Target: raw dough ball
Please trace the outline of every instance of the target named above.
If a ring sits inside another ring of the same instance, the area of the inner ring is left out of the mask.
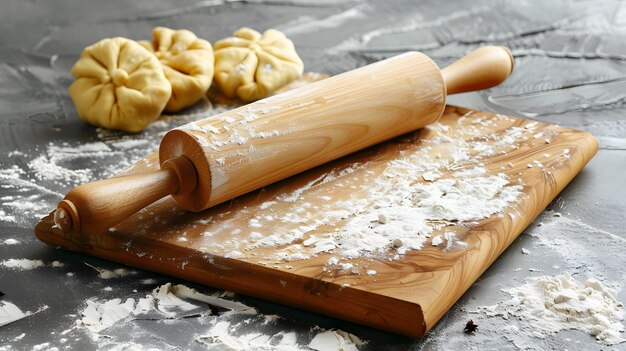
[[[195,34],[187,30],[174,30],[163,27],[156,27],[153,31],[154,42],[143,41],[139,42],[157,56],[162,64],[165,75],[172,85],[172,94],[165,108],[166,111],[174,112],[194,104],[201,99],[208,89],[213,79],[214,67],[214,59],[212,47],[208,41],[197,38]]]
[[[104,39],[86,48],[82,53],[80,58],[72,68],[71,72],[77,79],[71,85],[68,90],[81,119],[93,125],[132,132],[137,132],[142,130],[150,123],[157,119],[171,95],[171,86],[164,74],[158,59],[151,53],[136,42],[129,39],[119,37]]]
[[[236,96],[245,101],[251,101],[264,98],[283,86],[289,83],[301,75],[303,71],[303,63],[296,53],[293,43],[281,32],[271,29],[267,30],[263,35],[249,28],[241,28],[234,33],[234,37],[230,37],[216,42],[214,46],[215,52],[215,81],[225,95],[231,98]]]

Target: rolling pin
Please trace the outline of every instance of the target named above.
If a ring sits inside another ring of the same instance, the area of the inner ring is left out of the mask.
[[[113,178],[85,184],[71,190],[58,205],[54,215],[55,224],[65,232],[99,233],[108,229],[161,198],[172,195],[181,208],[191,211],[200,211],[241,195],[367,147],[415,130],[437,121],[443,113],[447,95],[492,87],[506,79],[513,69],[514,61],[510,51],[504,47],[488,46],[478,49],[442,70],[426,54],[410,52],[372,64],[252,103],[218,115],[194,122],[167,132],[160,143],[159,152],[160,171]]]

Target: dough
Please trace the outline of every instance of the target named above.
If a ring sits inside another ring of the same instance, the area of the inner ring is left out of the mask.
[[[197,38],[195,34],[187,30],[174,30],[163,27],[155,27],[153,31],[154,42],[141,41],[140,44],[155,54],[162,64],[165,75],[172,85],[172,94],[165,108],[166,111],[175,112],[192,105],[199,101],[209,88],[213,79],[214,67],[214,59],[212,47],[208,41]]]
[[[299,77],[303,71],[303,63],[296,53],[293,43],[281,32],[271,29],[267,30],[263,35],[249,28],[241,28],[234,33],[234,37],[223,39],[215,43],[215,82],[226,96],[231,98],[237,97],[245,101],[257,100],[265,97]]]
[[[84,49],[79,60],[74,65],[71,72],[76,78],[68,90],[81,119],[93,125],[132,132],[139,132],[159,117],[171,94],[171,86],[164,74],[158,59],[150,52],[134,41],[124,38],[118,37],[104,39]]]

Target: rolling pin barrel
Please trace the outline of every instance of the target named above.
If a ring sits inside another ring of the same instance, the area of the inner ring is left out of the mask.
[[[490,46],[478,49],[441,71],[427,55],[411,52],[366,66],[169,131],[162,140],[159,150],[161,170],[151,173],[108,179],[79,186],[68,193],[55,212],[55,223],[65,232],[101,232],[117,224],[158,199],[171,194],[182,208],[192,211],[200,211],[238,196],[364,148],[423,127],[438,120],[445,109],[446,95],[492,87],[507,79],[513,68],[513,57],[507,48]]]

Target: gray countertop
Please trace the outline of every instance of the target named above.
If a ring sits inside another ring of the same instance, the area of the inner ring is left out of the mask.
[[[0,328],[0,349],[109,349],[141,343],[145,349],[206,349],[195,339],[220,317],[201,314],[167,320],[135,320],[104,332],[98,340],[85,328],[73,328],[88,299],[139,298],[164,282],[183,283],[209,294],[217,290],[142,271],[118,278],[100,279],[94,267],[113,270],[122,266],[91,257],[47,246],[35,239],[32,227],[71,188],[85,181],[111,176],[157,148],[160,132],[189,121],[203,106],[167,118],[136,136],[96,129],[79,121],[66,89],[72,81],[69,70],[84,47],[105,37],[121,36],[147,40],[154,25],[185,28],[212,42],[227,36],[242,25],[261,30],[273,27],[283,31],[294,41],[308,71],[335,74],[409,50],[424,51],[443,67],[476,47],[490,43],[510,46],[516,59],[516,70],[508,81],[492,90],[450,97],[451,104],[514,115],[588,131],[601,141],[597,155],[548,208],[476,282],[423,340],[410,339],[245,296],[236,296],[237,300],[254,307],[262,314],[282,317],[270,325],[254,318],[240,326],[241,330],[266,333],[294,332],[303,349],[316,333],[314,327],[343,329],[369,342],[359,349],[373,350],[462,349],[626,349],[626,343],[606,348],[581,331],[563,331],[540,339],[520,326],[519,321],[474,313],[478,306],[492,305],[508,298],[500,289],[522,284],[526,277],[567,273],[580,280],[592,276],[615,290],[619,301],[626,302],[624,248],[626,241],[626,106],[626,3],[617,1],[446,1],[373,1],[281,0],[229,1],[72,1],[4,0],[0,5],[0,197],[0,259],[21,258],[42,260],[44,266],[26,271],[0,266],[0,288],[5,300],[35,314]],[[474,335],[462,333],[467,319],[473,319],[480,327]],[[14,239],[19,243],[8,246],[6,239]]]

